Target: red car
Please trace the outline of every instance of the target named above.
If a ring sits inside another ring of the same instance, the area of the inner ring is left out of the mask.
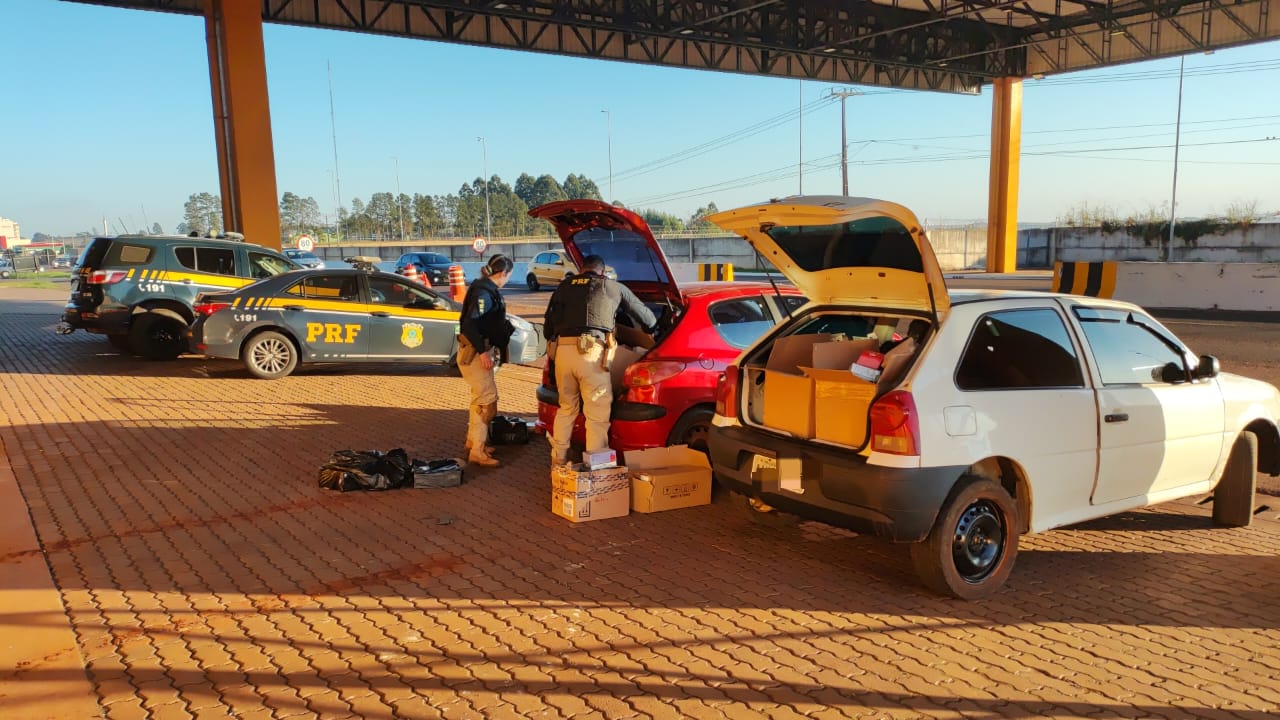
[[[806,301],[792,286],[765,282],[701,282],[678,285],[665,256],[644,220],[633,212],[593,200],[572,200],[550,203],[530,210],[530,215],[547,219],[555,226],[570,257],[580,266],[585,255],[598,254],[616,271],[618,280],[629,287],[657,315],[659,328],[654,346],[625,370],[622,393],[615,392],[610,429],[610,447],[620,451],[685,444],[705,451],[708,427],[714,412],[716,383],[726,367],[749,345]],[[537,394],[540,426],[550,432],[559,405],[552,360],[549,354]],[[584,418],[580,415],[574,431],[573,446],[582,447],[584,439]]]

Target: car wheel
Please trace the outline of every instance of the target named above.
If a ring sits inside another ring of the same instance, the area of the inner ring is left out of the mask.
[[[941,512],[927,539],[911,545],[911,556],[917,574],[925,586],[939,593],[967,600],[978,599],[990,594],[1003,585],[1013,567],[1018,545],[1018,535],[1015,506],[1007,491],[997,483],[983,478],[970,478],[959,486]]]
[[[677,422],[670,433],[666,445],[685,445],[704,453],[708,452],[707,440],[709,433],[711,421],[714,415],[714,409],[706,406],[697,406],[686,411]]]
[[[255,335],[242,347],[241,358],[250,374],[261,379],[278,379],[288,376],[296,369],[298,362],[298,352],[291,340],[283,334],[272,331],[266,331]]]
[[[186,331],[188,323],[173,310],[156,309],[134,315],[129,335],[129,346],[133,353],[149,360],[162,361],[175,359],[187,349]]]
[[[114,348],[123,352],[132,352],[130,338],[128,334],[110,334],[105,337],[109,344]]]
[[[7,269],[0,269],[0,279],[9,279],[12,275],[11,271]]]
[[[535,292],[540,289],[539,283],[534,273],[530,272],[526,278],[526,284],[528,289]]]
[[[1252,432],[1246,431],[1237,438],[1231,449],[1225,470],[1214,491],[1213,500],[1213,519],[1216,525],[1226,527],[1248,527],[1252,522],[1256,489],[1257,447],[1257,436]]]
[[[785,528],[797,525],[801,521],[798,516],[777,510],[759,500],[737,492],[731,492],[731,501],[739,513],[751,523],[772,528]]]

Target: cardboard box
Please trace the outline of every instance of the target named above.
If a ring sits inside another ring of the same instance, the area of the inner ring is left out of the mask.
[[[813,345],[810,361],[799,363],[803,366],[819,369],[848,369],[857,362],[864,352],[872,352],[878,350],[879,342],[874,339],[854,339],[838,342],[826,342]]]
[[[814,438],[861,448],[866,439],[869,406],[876,395],[877,385],[859,378],[847,369],[802,368],[812,380],[814,388],[813,406],[815,417]]]
[[[630,498],[628,469],[624,467],[595,470],[589,470],[580,465],[553,466],[551,474],[552,488],[552,512],[575,522],[581,522],[627,516],[629,512]]]
[[[617,452],[609,447],[604,450],[583,454],[583,463],[589,470],[596,470],[617,467]]]
[[[631,475],[631,510],[647,513],[710,504],[712,477],[709,461],[706,455],[685,445],[626,452],[626,459]]]
[[[812,400],[812,381],[801,373],[800,366],[812,365],[813,349],[816,345],[828,343],[831,337],[828,333],[784,336],[775,340],[765,367],[763,422],[767,427],[783,431],[800,438],[812,438],[814,430],[814,416]]]
[[[906,367],[906,363],[914,353],[916,349],[916,342],[914,338],[908,337],[899,344],[885,354],[884,362],[881,375],[878,381],[880,389],[886,389],[896,385]]]
[[[626,369],[645,355],[645,351],[632,348],[620,344],[615,350],[613,362],[610,368],[613,392],[615,398],[621,397],[626,391],[623,381]]]

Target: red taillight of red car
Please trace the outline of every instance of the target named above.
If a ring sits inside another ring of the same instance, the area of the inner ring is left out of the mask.
[[[676,376],[685,370],[686,364],[682,362],[672,361],[633,362],[624,373],[623,384],[628,390],[628,399],[634,402],[658,404],[658,385],[664,381]]]
[[[87,281],[91,284],[98,284],[105,285],[114,284],[124,280],[127,274],[126,271],[118,270],[96,270],[89,274]]]
[[[871,406],[869,414],[871,429],[871,450],[890,454],[912,456],[919,454],[919,420],[913,397],[908,391],[894,391],[883,396]]]
[[[196,314],[204,316],[210,316],[224,309],[230,307],[230,303],[224,302],[201,302],[194,305],[193,309]]]
[[[715,394],[715,414],[725,417],[734,418],[738,413],[738,402],[740,375],[739,367],[731,364],[718,379]]]
[[[682,362],[670,361],[654,361],[652,362],[637,362],[629,366],[625,372],[623,381],[625,386],[632,388],[652,386],[674,377],[685,370],[686,364]]]

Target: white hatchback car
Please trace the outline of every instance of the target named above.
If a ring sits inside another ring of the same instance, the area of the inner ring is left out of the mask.
[[[748,240],[811,300],[745,352],[722,378],[708,446],[715,474],[761,522],[782,522],[801,516],[911,544],[912,563],[924,584],[941,593],[973,600],[1001,587],[1013,567],[1019,536],[1179,498],[1213,492],[1213,519],[1222,526],[1248,526],[1253,514],[1256,471],[1280,475],[1280,394],[1271,384],[1220,372],[1215,357],[1195,355],[1154,318],[1133,304],[1088,297],[1035,292],[977,291],[948,293],[931,247],[912,212],[896,204],[862,198],[796,197],[720,213],[708,219]]]

